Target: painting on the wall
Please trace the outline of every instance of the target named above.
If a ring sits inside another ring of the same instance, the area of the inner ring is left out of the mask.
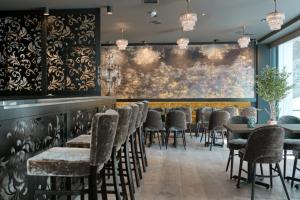
[[[240,49],[236,44],[207,44],[205,45],[191,45],[185,50],[181,50],[175,45],[157,45],[129,46],[125,51],[119,51],[115,46],[106,46],[102,47],[101,63],[101,85],[102,95],[110,95],[122,99],[162,99],[195,98],[254,98],[254,79],[255,75],[254,60],[254,53],[252,48]]]

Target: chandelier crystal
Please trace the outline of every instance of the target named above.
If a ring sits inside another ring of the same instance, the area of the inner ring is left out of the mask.
[[[186,13],[185,13],[180,16],[180,20],[183,31],[190,31],[194,30],[194,28],[196,24],[198,17],[197,19],[197,14],[195,13],[190,12],[189,9],[189,1],[191,0],[187,0],[187,8]]]
[[[180,50],[181,49],[187,49],[189,43],[189,39],[187,38],[180,38],[178,39],[177,40],[177,44]]]
[[[119,50],[125,50],[127,48],[128,44],[128,40],[124,39],[124,32],[123,28],[121,29],[122,35],[122,39],[120,39],[116,40],[116,44]]]
[[[250,42],[250,37],[248,36],[243,36],[238,39],[238,43],[241,49],[242,48],[247,48]]]
[[[270,13],[266,16],[266,20],[269,26],[272,31],[279,30],[280,30],[284,22],[285,18],[285,14],[282,12],[277,11],[277,2],[278,1],[274,0],[275,6],[275,11]]]

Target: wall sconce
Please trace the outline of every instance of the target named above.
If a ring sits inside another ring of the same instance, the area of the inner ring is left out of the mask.
[[[106,7],[107,13],[108,15],[112,15],[113,13],[112,8],[113,7],[109,5],[107,6]]]
[[[50,15],[49,11],[49,7],[47,6],[43,8],[45,9],[44,10],[43,15],[45,16],[49,16]]]

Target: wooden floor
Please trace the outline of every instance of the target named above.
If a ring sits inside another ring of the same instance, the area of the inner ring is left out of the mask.
[[[176,149],[171,146],[166,150],[164,146],[161,151],[156,143],[150,148],[146,148],[149,164],[147,171],[144,175],[141,186],[137,191],[136,196],[136,200],[224,200],[242,200],[250,199],[250,185],[242,185],[240,189],[235,188],[237,182],[229,179],[229,173],[225,173],[225,167],[229,152],[227,148],[216,147],[211,151],[202,144],[199,143],[199,139],[188,137],[187,151],[183,149],[181,140]],[[286,199],[279,177],[274,179],[274,184],[273,189],[268,190],[256,185],[256,199],[265,200],[282,200]],[[290,183],[286,182],[291,199],[300,199],[300,190],[291,189]],[[292,158],[288,160],[288,174],[291,174]],[[238,156],[235,159],[235,173],[237,173],[238,161]],[[269,173],[266,165],[265,174]],[[269,181],[269,178],[264,181]]]

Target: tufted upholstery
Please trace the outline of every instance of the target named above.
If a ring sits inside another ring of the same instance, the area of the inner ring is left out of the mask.
[[[120,149],[121,145],[126,141],[128,134],[130,120],[132,112],[132,108],[128,106],[120,108],[117,108],[117,110],[119,114],[119,119],[116,134],[114,142],[114,146],[115,146],[117,150]]]
[[[236,116],[240,115],[239,114],[239,109],[236,107],[224,107],[223,110],[229,112],[231,117]]]
[[[93,166],[102,165],[102,164],[107,162],[110,158],[114,141],[115,136],[119,117],[119,115],[116,111],[110,110],[103,113],[98,113],[93,117],[92,124],[92,133],[91,138],[92,136],[91,145],[91,165]]]
[[[149,102],[147,101],[143,101],[144,105],[143,114],[142,119],[142,123],[145,123],[147,116],[147,115],[149,108]]]
[[[137,117],[136,128],[140,127],[142,125],[143,113],[144,107],[144,103],[140,102],[135,103],[139,106],[139,112]]]
[[[248,108],[244,108],[240,110],[240,115],[243,116],[250,118],[251,117],[255,119],[255,123],[257,123],[257,109],[254,107],[246,107]]]
[[[186,130],[187,128],[186,121],[186,117],[184,112],[179,110],[172,110],[168,112],[166,122],[166,126],[169,130],[174,131],[172,130],[177,131]]]
[[[228,123],[228,122],[230,118],[230,114],[226,111],[220,110],[216,110],[218,111],[213,111],[210,117],[209,121],[209,125],[208,129],[211,130],[221,129],[222,130],[224,129],[223,125]]]
[[[91,139],[91,135],[87,135],[83,134],[84,135],[81,135],[68,141],[66,144],[67,147],[71,147],[84,148],[90,148]]]
[[[139,106],[136,104],[134,103],[130,105],[132,109],[132,115],[130,119],[129,126],[129,135],[135,132],[136,128],[137,119],[139,112]]]
[[[242,159],[249,162],[266,163],[277,163],[282,160],[283,145],[284,137],[284,129],[278,126],[266,126],[255,129],[249,136],[248,141],[245,149],[240,151],[239,155],[244,158]]]
[[[145,124],[144,123],[144,128],[147,132],[149,130],[153,131],[157,131],[162,130],[164,129],[162,120],[161,113],[157,111],[153,110],[149,110],[148,113]]]

